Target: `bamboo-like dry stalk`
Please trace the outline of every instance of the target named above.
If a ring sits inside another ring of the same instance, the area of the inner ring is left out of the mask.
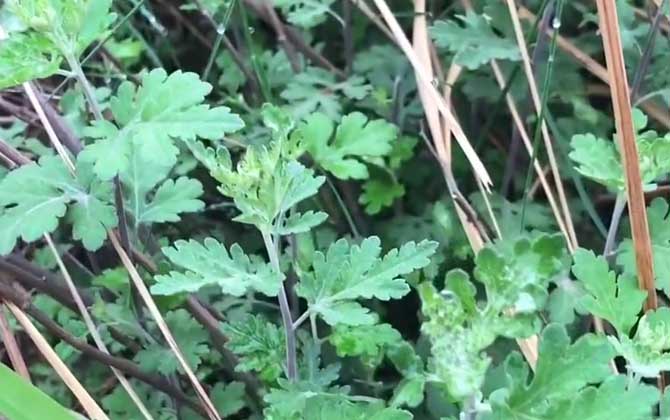
[[[450,151],[451,125],[447,118],[441,119],[433,100],[422,84],[418,83],[418,89],[433,140],[438,160],[441,165],[449,191],[455,199],[458,192],[451,171],[451,155]],[[431,60],[431,53],[435,53],[429,40],[425,15],[425,0],[414,0],[414,7],[415,15],[413,29],[413,49],[424,73],[432,78],[435,72],[442,75],[438,60]],[[482,249],[487,241],[475,224],[470,221],[464,211],[455,203],[456,211],[471,246],[475,254]],[[535,369],[538,356],[538,339],[536,335],[528,338],[517,340],[518,345],[531,368]],[[451,87],[463,70],[458,66],[452,65],[447,73],[444,94],[444,100],[446,104],[450,104]],[[491,211],[492,220],[497,229],[498,224]],[[481,185],[482,193],[486,199],[486,192]]]
[[[487,189],[492,186],[492,181],[483,163],[468,140],[461,126],[451,112],[444,99],[433,85],[431,76],[422,65],[405,34],[394,16],[385,0],[374,0],[374,2],[395,38],[396,42],[410,62],[415,72],[418,83],[424,87],[433,104],[448,122],[456,140],[469,162],[475,174]]]
[[[418,83],[418,90],[432,137],[437,159],[441,166],[450,195],[454,197],[457,193],[451,170],[451,155],[449,139],[451,131],[445,119],[441,119],[437,108],[434,104],[431,97],[428,93],[425,85]],[[431,64],[431,53],[428,41],[427,28],[425,17],[425,0],[415,0],[415,15],[413,37],[413,49],[425,73],[432,79],[434,75],[433,68]],[[477,226],[471,221],[457,203],[455,205],[457,215],[472,248],[475,253],[484,246],[485,241]],[[459,69],[453,68],[450,74],[453,82],[460,72]],[[444,101],[448,104],[448,98]]]
[[[617,136],[620,148],[626,181],[626,188],[633,241],[634,245],[638,278],[640,288],[648,292],[647,300],[645,306],[647,310],[657,308],[657,299],[654,278],[653,257],[646,211],[642,181],[640,173],[639,158],[633,123],[629,89],[622,49],[616,6],[611,0],[597,0],[598,15],[607,65]]]
[[[59,357],[43,336],[32,323],[26,314],[12,303],[6,301],[5,304],[16,319],[26,332],[40,352],[75,396],[88,416],[94,420],[110,420],[104,412]]]

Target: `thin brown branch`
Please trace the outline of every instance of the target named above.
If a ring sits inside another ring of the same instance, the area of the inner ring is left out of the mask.
[[[31,383],[31,378],[20,348],[15,338],[5,314],[5,306],[1,299],[0,301],[0,335],[5,348],[6,349],[11,363],[15,371],[27,381]]]

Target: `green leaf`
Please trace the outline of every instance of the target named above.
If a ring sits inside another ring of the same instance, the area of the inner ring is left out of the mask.
[[[571,142],[572,152],[568,155],[577,165],[576,170],[586,177],[591,179],[605,186],[618,193],[622,193],[625,188],[625,179],[619,155],[614,141],[610,141],[595,137],[593,134],[574,135]],[[642,180],[645,189],[651,189],[655,188],[654,180],[670,172],[670,133],[662,137],[652,130],[642,131],[646,126],[647,118],[639,109],[634,109],[633,114]]]
[[[96,122],[84,132],[89,136],[97,140],[82,151],[81,158],[93,162],[96,174],[103,179],[110,179],[118,173],[127,170],[130,163],[130,156],[134,145],[139,152],[142,160],[166,166],[174,165],[179,151],[173,140],[191,141],[199,138],[218,140],[226,134],[238,130],[244,126],[242,120],[225,107],[217,107],[211,108],[203,103],[205,97],[212,89],[211,85],[200,80],[197,74],[177,71],[169,75],[162,69],[155,69],[143,76],[142,84],[139,88],[130,82],[124,82],[119,88],[116,96],[111,99],[110,104],[116,125],[108,121]]]
[[[27,27],[49,39],[54,46],[59,49],[63,56],[77,57],[94,41],[104,35],[109,27],[116,18],[116,14],[110,12],[112,0],[9,0],[8,4],[10,9]]]
[[[222,330],[229,340],[226,346],[233,352],[240,357],[240,361],[235,368],[238,371],[253,371],[258,372],[260,378],[267,382],[273,382],[283,373],[284,357],[284,336],[278,327],[261,316],[255,315],[249,315],[236,322],[222,324]]]
[[[373,178],[366,181],[363,185],[363,191],[359,198],[359,202],[365,206],[366,213],[373,215],[378,214],[382,209],[390,206],[398,199],[405,195],[405,187],[394,179],[388,176]]]
[[[422,359],[415,351],[412,345],[404,341],[397,341],[387,352],[387,356],[398,371],[402,374],[403,378],[394,389],[393,397],[390,402],[391,406],[397,407],[401,406],[416,407],[424,401],[424,391],[427,379],[424,369],[424,363]]]
[[[343,357],[363,357],[367,360],[373,361],[380,358],[383,354],[384,348],[396,344],[402,340],[400,333],[388,324],[375,324],[358,326],[340,325],[336,326],[331,334],[328,338],[329,342],[334,346],[338,356]]]
[[[667,202],[662,198],[655,198],[647,208],[647,217],[651,239],[652,250],[657,288],[662,289],[667,293],[670,293],[670,284],[664,274],[670,272],[670,225],[667,218],[669,207]],[[617,264],[621,266],[625,274],[629,276],[637,276],[635,252],[632,240],[629,237],[623,240],[618,249],[617,256]]]
[[[73,239],[81,240],[87,249],[96,250],[102,245],[106,235],[106,230],[115,226],[117,222],[115,211],[111,203],[111,186],[107,183],[103,183],[93,177],[89,167],[78,161],[76,178],[71,175],[60,158],[56,156],[45,156],[40,159],[38,164],[34,162],[20,167],[10,172],[0,183],[0,254],[6,254],[11,251],[19,237],[28,242],[38,240],[43,234],[53,232],[56,228],[60,219],[67,214],[67,218],[73,225]]]
[[[634,278],[630,276],[622,276],[617,279],[615,273],[611,271],[604,257],[596,256],[593,252],[578,248],[574,254],[574,264],[572,270],[577,278],[583,285],[587,293],[581,300],[582,305],[593,315],[605,319],[615,327],[620,335],[627,335],[632,327],[637,322],[637,318],[647,294],[639,289]]]
[[[546,308],[549,313],[549,321],[553,323],[570,324],[576,320],[575,312],[581,310],[580,303],[585,293],[580,283],[566,278],[561,280],[556,283],[556,288],[550,293]]]
[[[204,207],[204,203],[196,198],[203,194],[202,184],[197,180],[185,177],[181,177],[174,181],[169,179],[160,185],[153,198],[140,213],[136,214],[137,220],[141,223],[175,222],[180,220],[179,214],[186,212],[194,212],[200,210]]]
[[[584,389],[575,397],[564,400],[557,404],[552,406],[542,418],[548,420],[579,419],[628,420],[643,420],[650,419],[653,407],[659,401],[659,393],[656,387],[629,380],[623,375],[616,375],[606,379],[598,388],[591,386]]]
[[[392,150],[389,154],[389,167],[394,170],[396,170],[400,168],[402,164],[413,157],[415,148],[418,143],[418,139],[414,137],[410,137],[402,134],[393,144]]]
[[[208,343],[209,335],[191,316],[185,309],[179,309],[167,313],[164,318],[185,358],[189,366],[194,369],[198,368],[210,351]],[[172,351],[162,343],[153,342],[137,353],[135,357],[140,365],[149,371],[156,370],[162,374],[169,375],[183,370]]]
[[[612,336],[608,337],[618,353],[626,359],[628,369],[637,374],[644,377],[657,377],[660,372],[670,370],[670,356],[667,352],[670,347],[670,309],[665,306],[654,311],[647,312],[640,320],[635,335],[631,340],[627,335],[621,335],[618,339]]]
[[[625,182],[619,156],[614,146],[613,142],[596,137],[590,134],[572,136],[571,145],[572,150],[569,154],[569,156],[577,166],[575,168],[580,174],[613,190],[619,192],[624,190],[625,186]]]
[[[494,418],[500,419],[521,418],[545,418],[549,408],[566,400],[573,400],[576,394],[588,385],[599,382],[611,375],[609,363],[614,355],[613,350],[605,338],[589,334],[582,336],[574,343],[570,345],[570,339],[562,326],[551,324],[545,328],[541,338],[537,365],[532,380],[528,383],[529,369],[518,353],[512,354],[505,363],[509,387],[495,392],[491,397]]]
[[[296,290],[298,295],[306,299],[312,312],[319,315],[330,325],[343,324],[354,325],[371,324],[374,320],[368,309],[356,302],[358,298],[387,300],[400,298],[409,292],[409,287],[402,276],[429,264],[429,258],[435,251],[437,243],[429,241],[423,241],[418,244],[410,242],[397,249],[390,250],[382,259],[380,241],[378,237],[370,237],[363,240],[360,245],[350,245],[346,240],[341,239],[331,245],[326,254],[315,252],[312,264],[312,270],[304,275]]]
[[[397,130],[395,126],[381,119],[369,121],[365,115],[359,112],[354,112],[343,117],[333,137],[334,125],[332,120],[324,114],[316,113],[308,116],[298,129],[302,137],[305,148],[319,165],[340,179],[364,179],[369,177],[365,164],[361,162],[374,157],[388,156],[392,149],[392,142],[397,138]]]
[[[322,223],[328,218],[328,214],[320,211],[316,212],[310,210],[304,213],[294,213],[283,220],[281,225],[274,230],[274,233],[281,235],[287,235],[307,232]]]
[[[469,11],[465,16],[456,16],[463,26],[452,20],[444,21],[437,21],[430,29],[430,33],[437,46],[446,48],[455,54],[454,61],[458,64],[462,65],[471,70],[476,69],[487,64],[493,59],[518,61],[521,57],[516,43],[512,40],[499,37],[493,31],[485,15],[479,15]]]
[[[302,118],[317,111],[325,114],[332,119],[336,119],[340,117],[343,104],[346,103],[345,98],[361,100],[370,92],[371,86],[364,83],[364,79],[359,76],[353,76],[339,83],[333,74],[327,70],[314,67],[307,67],[304,71],[292,77],[282,92],[280,96],[289,103],[292,115],[296,118]]]
[[[61,60],[60,56],[56,53],[56,48],[48,38],[36,33],[29,33],[11,32],[8,39],[0,40],[0,89],[15,86],[31,80],[49,77],[58,71]]]
[[[231,416],[237,413],[247,405],[244,399],[245,393],[245,385],[241,382],[233,382],[226,384],[220,382],[215,385],[210,394],[213,402],[219,414],[223,417]]]
[[[297,26],[307,29],[319,25],[325,21],[329,13],[333,13],[330,8],[335,0],[274,0],[274,6],[280,8],[289,22]]]
[[[247,256],[239,245],[233,244],[228,251],[220,242],[212,238],[206,238],[202,244],[193,240],[186,241],[182,240],[176,241],[173,247],[165,247],[162,251],[172,263],[183,268],[185,272],[172,271],[168,274],[155,276],[156,283],[151,288],[152,293],[159,295],[170,295],[187,292],[194,292],[207,285],[218,285],[224,293],[242,297],[247,291],[257,291],[269,296],[276,296],[279,290],[283,276],[273,270],[269,264]]]
[[[124,189],[124,203],[126,208],[133,217],[136,230],[140,224],[145,224],[180,221],[180,213],[200,211],[205,204],[197,198],[203,194],[202,184],[197,180],[185,177],[181,177],[175,180],[169,179],[163,181],[168,176],[172,166],[157,163],[154,159],[150,160],[143,160],[138,146],[132,145],[129,156],[129,166],[120,174]],[[162,182],[154,194],[150,194],[161,181]]]
[[[0,395],[0,414],[10,420],[24,420],[41,419],[64,420],[73,420],[77,418],[75,414],[66,409],[36,387],[28,382],[6,366],[0,362],[0,387],[3,391]]]

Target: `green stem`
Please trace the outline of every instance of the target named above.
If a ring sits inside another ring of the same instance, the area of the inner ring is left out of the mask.
[[[528,192],[530,188],[533,168],[532,164],[536,159],[541,137],[541,133],[549,96],[549,86],[552,78],[557,46],[557,41],[563,4],[563,0],[557,0],[556,5],[555,14],[552,25],[554,29],[552,36],[549,56],[547,62],[547,67],[542,89],[540,109],[537,118],[534,135],[533,144],[533,151],[528,168],[525,180],[524,192],[523,196],[520,226],[520,233],[524,230],[526,210],[528,197]]]
[[[626,206],[626,194],[622,192],[617,194],[616,200],[611,219],[603,252],[603,256],[607,259],[614,247],[615,241],[616,236],[620,222],[622,216]]]
[[[287,376],[290,381],[297,381],[297,358],[295,334],[293,327],[291,312],[284,283],[282,281],[278,297],[286,342],[286,358]],[[281,274],[281,269],[279,263],[278,251],[270,233],[265,230],[260,230],[263,240],[271,265],[277,274]]]

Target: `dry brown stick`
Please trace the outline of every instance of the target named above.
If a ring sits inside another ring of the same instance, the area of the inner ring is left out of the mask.
[[[11,363],[15,371],[27,381],[31,382],[30,375],[20,349],[5,314],[5,307],[4,303],[0,298],[0,334]]]
[[[626,181],[626,188],[633,241],[635,250],[636,264],[639,284],[641,289],[648,292],[645,308],[648,310],[657,308],[657,299],[654,278],[653,258],[642,183],[639,164],[639,158],[633,124],[629,90],[621,42],[616,8],[616,4],[609,0],[597,0],[600,29],[602,34],[613,105],[617,134],[616,138],[620,146]]]
[[[433,104],[447,121],[457,142],[461,148],[474,172],[475,176],[480,179],[485,188],[490,188],[493,184],[489,174],[480,158],[470,143],[458,120],[455,118],[444,99],[433,85],[431,76],[428,74],[415,53],[411,44],[385,0],[373,0],[396,39],[397,43],[413,67],[418,83],[424,87]]]
[[[21,326],[31,339],[39,351],[72,393],[90,418],[94,420],[109,420],[105,413],[73,374],[47,341],[30,320],[21,307],[16,307],[12,298],[16,291],[1,284],[0,297],[4,300],[7,307]],[[27,296],[25,292],[21,295]]]

